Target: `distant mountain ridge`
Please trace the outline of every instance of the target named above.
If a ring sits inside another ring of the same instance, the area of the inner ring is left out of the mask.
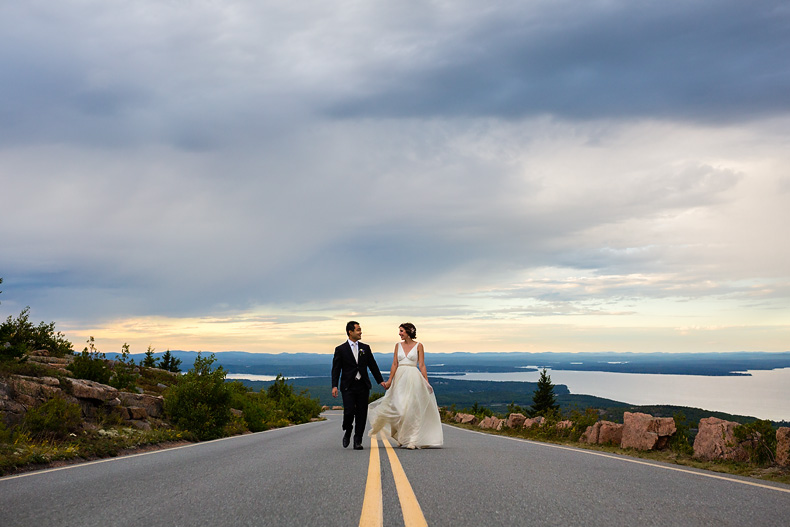
[[[539,369],[545,367],[555,370],[594,371],[621,373],[721,376],[726,375],[743,375],[746,370],[768,370],[780,368],[790,368],[790,352],[654,353],[588,352],[582,353],[530,352],[485,352],[479,353],[456,352],[452,353],[435,353],[427,356],[426,365],[430,373],[473,372],[521,372],[530,367]],[[189,369],[199,353],[215,355],[218,365],[222,365],[229,373],[245,373],[261,375],[310,376],[327,376],[331,369],[332,355],[315,353],[255,353],[240,351],[201,352],[177,350],[171,350],[172,355],[182,360],[182,369]],[[392,353],[373,353],[381,370],[388,370],[392,360]],[[130,355],[138,362],[144,358],[144,354],[139,353]],[[155,353],[156,358],[161,357],[162,353]]]

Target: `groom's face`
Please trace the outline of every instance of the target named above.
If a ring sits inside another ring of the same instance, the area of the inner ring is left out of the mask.
[[[353,341],[357,341],[361,339],[362,334],[362,330],[360,324],[356,324],[353,329],[349,332],[349,338]]]

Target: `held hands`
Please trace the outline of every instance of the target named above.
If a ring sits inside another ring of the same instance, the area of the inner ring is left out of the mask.
[[[385,389],[386,390],[390,388],[392,383],[391,379],[387,381],[381,383],[381,384]]]
[[[337,387],[333,387],[332,390],[332,395],[334,398],[338,397],[338,389]]]

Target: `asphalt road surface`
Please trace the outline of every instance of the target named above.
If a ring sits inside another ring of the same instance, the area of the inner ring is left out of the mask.
[[[170,449],[0,478],[0,526],[186,526],[209,525],[291,526],[418,525],[444,526],[519,525],[656,525],[777,526],[790,525],[790,486],[590,451],[495,436],[445,426],[444,449],[408,450],[388,447],[382,439],[364,441],[365,451],[341,448],[340,412],[327,412],[325,421]]]

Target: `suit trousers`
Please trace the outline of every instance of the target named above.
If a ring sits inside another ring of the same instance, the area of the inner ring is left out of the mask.
[[[342,429],[348,433],[353,429],[354,433],[355,442],[361,443],[366,425],[368,409],[368,405],[370,389],[360,380],[353,380],[347,390],[342,391],[343,406],[344,406]]]

